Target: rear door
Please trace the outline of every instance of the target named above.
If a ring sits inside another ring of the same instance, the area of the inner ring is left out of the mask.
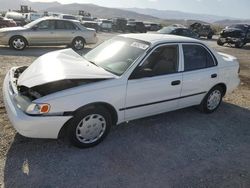
[[[58,44],[71,44],[71,43],[76,36],[78,29],[71,21],[59,20],[57,20],[56,23],[56,37],[55,37]]]
[[[181,95],[180,103],[181,107],[184,107],[201,104],[200,103],[208,91],[214,86],[218,83],[218,71],[217,62],[215,58],[208,48],[200,44],[182,44],[182,51],[184,67],[183,74],[183,79]]]

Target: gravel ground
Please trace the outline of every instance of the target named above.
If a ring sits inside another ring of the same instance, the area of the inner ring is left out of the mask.
[[[0,46],[0,121],[0,187],[44,187],[48,188],[53,187],[180,187],[230,187],[235,188],[250,187],[250,110],[250,45],[240,49],[225,47],[218,47],[215,41],[211,40],[207,43],[218,50],[235,56],[239,58],[241,69],[240,77],[242,82],[238,89],[231,94],[225,97],[223,104],[216,113],[205,115],[193,108],[189,108],[134,121],[114,127],[107,139],[101,144],[94,148],[82,150],[75,148],[61,140],[46,140],[25,138],[17,134],[8,120],[4,107],[2,97],[2,81],[8,69],[13,66],[28,65],[34,61],[37,57],[47,52],[63,48],[65,47],[30,48],[22,52],[16,52]],[[114,34],[100,34],[101,41],[109,38]],[[88,49],[81,53],[85,53]]]

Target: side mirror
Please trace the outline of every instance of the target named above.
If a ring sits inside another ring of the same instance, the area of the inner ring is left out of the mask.
[[[140,68],[139,66],[131,75],[129,79],[131,80],[134,79],[138,79],[146,77],[152,77],[153,75],[153,70],[149,68],[145,68],[141,69]]]
[[[37,30],[38,28],[38,26],[36,25],[32,27],[32,30]]]

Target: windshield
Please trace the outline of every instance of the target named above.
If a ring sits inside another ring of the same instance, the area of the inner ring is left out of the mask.
[[[134,39],[132,39],[121,37],[115,37],[98,46],[89,52],[84,56],[85,59],[94,64],[95,64],[112,73],[120,76],[121,75],[129,68],[131,64],[133,64],[136,60],[138,58],[147,50],[150,44],[146,42]]]
[[[23,27],[27,28],[31,28],[37,24],[42,20],[44,19],[42,18],[38,19],[36,19],[36,20],[29,23],[23,26]]]
[[[163,34],[171,34],[172,32],[175,28],[171,27],[164,27],[164,28],[156,32]]]

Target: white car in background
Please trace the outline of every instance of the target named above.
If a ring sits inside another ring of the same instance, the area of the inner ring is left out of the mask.
[[[219,106],[224,95],[233,91],[240,82],[238,74],[239,64],[235,57],[225,54],[216,52],[200,41],[194,39],[170,35],[152,34],[128,34],[115,37],[103,43],[89,52],[85,56],[81,56],[69,49],[52,52],[41,56],[28,67],[14,67],[6,75],[3,88],[5,106],[10,120],[17,131],[26,137],[39,138],[57,138],[65,132],[73,144],[81,148],[94,146],[102,141],[107,135],[112,125],[116,125],[128,121],[191,106],[198,105],[203,112],[208,113],[214,112]]]

